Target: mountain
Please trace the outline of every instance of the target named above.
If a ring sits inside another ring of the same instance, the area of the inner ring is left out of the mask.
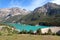
[[[25,10],[27,9],[23,9],[16,7],[12,7],[14,8],[4,8],[0,9],[0,22],[2,22],[6,20],[7,21],[11,21],[7,19],[14,19],[12,18],[18,15],[21,15],[19,17],[26,15],[30,13],[30,11]],[[17,16],[16,18],[18,18]]]
[[[48,3],[44,5],[44,6],[36,8],[36,9],[32,12],[37,13],[43,14],[43,16],[50,15],[51,16],[52,15],[59,14],[60,12],[60,5],[58,5],[54,3]]]
[[[53,25],[54,23],[58,23],[60,25],[59,23],[60,23],[59,19],[60,20],[60,5],[54,3],[48,3],[42,6],[42,7],[39,7],[33,10],[33,12],[31,14],[29,14],[28,15],[22,18],[22,20],[19,20],[18,22],[20,21],[21,23],[25,23],[25,24],[33,24],[33,25],[39,24],[40,22],[47,22],[50,23],[51,22],[52,23],[53,22]],[[59,23],[58,22],[59,22]],[[57,25],[57,24],[56,25]]]
[[[21,23],[35,25],[37,24],[42,25],[40,24],[47,25],[60,25],[60,5],[53,3],[48,3],[40,7],[35,8],[33,11],[29,11],[25,9],[23,9],[16,7],[10,8],[6,8],[0,9],[0,22],[4,22],[17,23]]]

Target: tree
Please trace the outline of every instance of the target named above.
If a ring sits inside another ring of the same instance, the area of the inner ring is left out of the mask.
[[[51,29],[48,30],[48,35],[51,35],[52,33]]]
[[[37,31],[38,36],[39,35],[42,34],[40,27]]]

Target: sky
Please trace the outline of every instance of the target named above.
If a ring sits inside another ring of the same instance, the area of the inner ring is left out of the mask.
[[[60,4],[60,0],[0,0],[0,8],[8,8],[17,7],[29,10],[34,10],[34,9],[43,5],[49,2],[51,2],[55,3]]]

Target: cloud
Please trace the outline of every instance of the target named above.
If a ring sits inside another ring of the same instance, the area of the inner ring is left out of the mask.
[[[34,9],[41,6],[50,1],[51,0],[42,0],[44,1],[40,0],[35,0],[33,1],[32,1],[31,5],[27,6],[27,9],[33,10]]]
[[[18,7],[23,8],[29,10],[34,10],[36,8],[41,6],[50,1],[51,0],[32,0],[34,1],[30,0],[31,1],[30,5],[29,2],[27,6],[23,6],[21,5],[25,5],[25,4],[21,2],[25,1],[25,3],[28,2],[26,0],[11,0],[9,4],[10,6],[8,7]],[[19,3],[19,1],[20,1],[20,2]]]
[[[11,0],[9,4],[10,6],[8,7],[20,7],[21,2],[20,4],[19,0]]]
[[[32,4],[28,6],[31,10],[35,8],[36,7],[40,6],[42,0],[35,0],[31,3]]]
[[[31,1],[31,4],[28,5],[28,6],[22,6],[22,5],[26,5],[22,3],[23,1],[25,4],[27,1],[26,0],[22,0],[20,3],[19,0],[11,0],[9,4],[9,7],[20,7],[20,8],[24,8],[29,10],[30,9],[30,10],[33,10],[36,7],[39,6],[42,0],[33,0],[33,1]],[[25,1],[25,2],[24,1]],[[21,3],[22,3],[22,4]]]
[[[52,0],[53,4],[54,3],[60,4],[60,0]]]

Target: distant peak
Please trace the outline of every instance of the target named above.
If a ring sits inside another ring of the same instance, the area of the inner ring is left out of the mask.
[[[49,2],[44,5],[51,5],[49,6],[54,5],[58,5],[58,4],[50,2]]]
[[[18,7],[11,7],[14,9],[21,9]]]

